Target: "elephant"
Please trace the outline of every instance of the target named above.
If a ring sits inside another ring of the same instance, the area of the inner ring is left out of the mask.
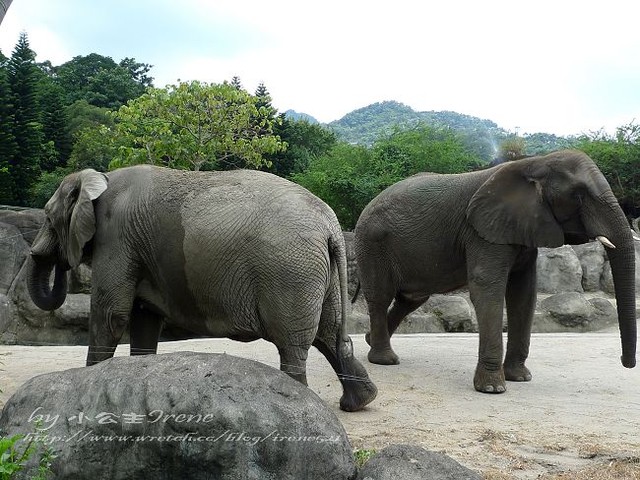
[[[87,366],[111,358],[124,332],[129,329],[131,355],[156,353],[163,322],[202,336],[225,337],[246,342],[263,338],[278,348],[281,370],[306,385],[306,361],[312,344],[326,357],[338,376],[344,391],[339,406],[346,411],[360,410],[377,396],[377,388],[353,353],[353,346],[345,326],[348,304],[345,242],[334,211],[307,190],[287,180],[265,172],[242,170],[219,172],[186,172],[148,165],[136,165],[105,174],[89,169],[67,175],[45,206],[46,219],[32,245],[28,268],[28,289],[33,302],[43,310],[56,310],[66,297],[65,272],[83,262],[92,266],[92,279]],[[50,278],[55,268],[53,287]]]
[[[488,169],[458,174],[418,174],[400,181],[384,190],[364,208],[355,226],[354,245],[362,289],[370,314],[369,362],[385,365],[399,364],[399,357],[391,347],[390,338],[402,320],[434,294],[449,292],[467,285],[478,321],[479,339],[478,359],[473,382],[476,390],[487,393],[503,393],[506,389],[506,381],[530,381],[533,375],[525,365],[529,352],[533,316],[536,303],[536,261],[538,248],[584,243],[596,239],[603,243],[610,261],[614,282],[624,367],[634,368],[636,349],[635,258],[632,231],[607,181],[596,165],[585,153],[575,150],[566,150],[505,163]],[[506,303],[507,344],[505,355],[503,341],[503,309]]]

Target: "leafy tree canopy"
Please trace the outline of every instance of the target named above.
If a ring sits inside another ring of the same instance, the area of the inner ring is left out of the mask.
[[[337,142],[335,134],[330,130],[317,123],[310,123],[305,120],[295,120],[287,118],[286,114],[281,114],[275,126],[275,133],[288,145],[287,149],[270,156],[271,166],[266,170],[282,177],[289,177],[293,174],[305,171],[314,159],[328,152]]]
[[[110,168],[142,163],[162,165],[173,168],[198,170],[220,168],[226,165],[258,167],[270,163],[265,158],[265,154],[273,154],[285,148],[285,144],[273,132],[274,121],[268,108],[257,108],[258,98],[226,82],[221,84],[210,84],[195,81],[158,89],[153,89],[119,109],[115,114],[114,139],[120,143],[117,156],[112,162]]]
[[[67,94],[67,104],[71,104],[79,100],[84,100],[95,106],[113,109],[117,109],[128,101],[142,95],[146,89],[152,86],[152,79],[148,74],[152,65],[140,63],[131,58],[126,58],[117,64],[112,58],[93,53],[86,56],[76,56],[71,60],[57,67],[44,68],[45,71],[49,70]]]
[[[633,123],[619,127],[614,135],[610,135],[604,132],[597,132],[580,137],[576,147],[588,154],[595,162],[603,173],[628,217],[635,218],[640,217],[640,125]]]

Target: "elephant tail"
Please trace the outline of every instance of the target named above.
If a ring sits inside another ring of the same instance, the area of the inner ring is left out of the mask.
[[[351,303],[353,304],[356,302],[360,292],[361,284],[359,280],[358,280],[355,293],[351,299]]]
[[[346,248],[344,238],[341,231],[331,235],[329,239],[329,251],[330,255],[336,263],[338,271],[338,277],[340,286],[341,318],[341,337],[343,341],[348,339],[347,331],[348,299],[348,286],[347,263]]]

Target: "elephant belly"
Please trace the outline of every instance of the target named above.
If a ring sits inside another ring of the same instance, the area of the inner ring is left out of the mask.
[[[166,320],[167,324],[174,325],[200,335],[217,338],[230,338],[241,341],[252,341],[262,337],[254,330],[248,327],[254,323],[250,321],[238,321],[235,315],[229,315],[222,306],[217,304],[209,297],[204,303],[195,301],[202,308],[195,308],[194,303],[191,299],[182,298],[174,292],[163,293],[154,288],[150,282],[144,280],[138,285],[137,297],[163,316]],[[244,325],[243,329],[238,325]]]
[[[403,275],[398,288],[399,291],[404,297],[417,299],[426,295],[445,293],[461,288],[467,284],[467,273],[466,264],[458,265],[453,264],[453,268],[438,268],[440,265],[433,265],[426,263],[408,275]]]

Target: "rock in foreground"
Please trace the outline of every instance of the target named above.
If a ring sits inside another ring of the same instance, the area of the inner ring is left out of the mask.
[[[394,480],[398,479],[409,480],[480,480],[481,476],[461,465],[451,458],[439,453],[428,451],[420,447],[411,445],[391,445],[378,453],[367,462],[359,473],[357,480]]]
[[[56,454],[52,467],[55,478],[76,479],[180,479],[351,479],[356,473],[351,446],[342,425],[332,411],[309,389],[277,370],[257,362],[226,355],[182,352],[173,354],[114,358],[96,365],[38,376],[25,383],[7,402],[0,417],[0,435],[31,434],[40,423],[40,437]]]

